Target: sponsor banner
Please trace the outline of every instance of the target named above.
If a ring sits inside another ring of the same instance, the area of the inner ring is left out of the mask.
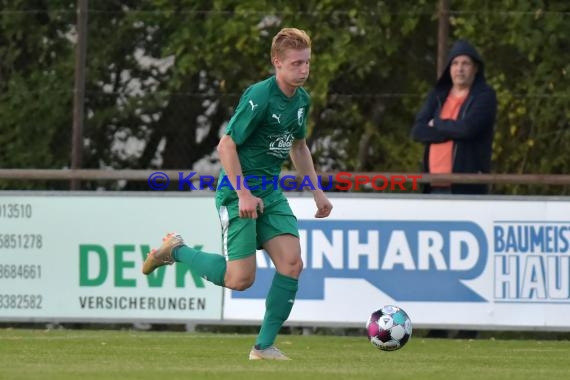
[[[523,198],[400,198],[379,196],[367,198],[332,198],[335,207],[331,218],[316,220],[313,216],[315,209],[311,197],[290,197],[290,203],[299,220],[302,251],[305,268],[289,323],[314,325],[327,324],[351,326],[362,325],[372,311],[386,304],[396,304],[406,310],[417,327],[435,327],[570,330],[570,202],[558,199],[530,200]],[[225,291],[222,313],[222,289],[193,274],[185,265],[164,266],[148,277],[141,274],[140,266],[150,248],[158,245],[166,232],[179,231],[193,245],[212,253],[220,250],[220,228],[212,196],[105,194],[24,195],[5,193],[0,195],[0,320],[29,321],[56,320],[86,321],[109,320],[126,321],[148,320],[166,321],[208,320],[215,324],[221,320],[259,322],[263,317],[265,297],[275,271],[263,251],[257,253],[257,274],[255,284],[245,292]]]
[[[219,222],[212,197],[179,197],[124,195],[92,195],[24,196],[0,195],[0,320],[116,320],[133,321],[137,320],[182,321],[193,319],[216,320],[221,319],[222,289],[193,274],[185,265],[164,266],[145,277],[141,272],[142,262],[152,247],[157,247],[167,232],[177,231],[192,238],[192,244],[212,252],[219,252],[220,240]]]
[[[458,327],[568,330],[570,323],[570,202],[548,198],[537,200],[502,198],[451,199],[401,198],[333,198],[334,211],[329,219],[313,219],[315,208],[312,198],[290,198],[291,206],[298,217],[304,266],[298,295],[288,323],[356,325],[365,322],[371,312],[387,304],[396,304],[407,311],[417,327],[452,326]],[[243,292],[226,290],[224,301],[224,319],[261,321],[264,313],[264,299],[274,274],[274,269],[265,253],[257,252],[257,272],[255,285]]]

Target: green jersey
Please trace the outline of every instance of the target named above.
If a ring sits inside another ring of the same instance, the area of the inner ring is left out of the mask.
[[[306,121],[310,106],[310,97],[304,88],[297,88],[293,97],[287,97],[278,87],[275,76],[252,85],[243,93],[235,112],[224,132],[231,137],[235,143],[244,178],[239,178],[239,185],[243,186],[246,181],[253,194],[259,197],[263,197],[278,189],[279,177],[284,161],[288,158],[290,150],[294,140],[306,138]],[[231,186],[223,168],[218,182],[217,199],[220,204],[224,204],[238,197],[235,191]]]

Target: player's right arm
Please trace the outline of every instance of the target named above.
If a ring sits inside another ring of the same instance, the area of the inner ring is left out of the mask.
[[[246,188],[243,177],[242,170],[237,151],[237,146],[230,135],[225,134],[221,139],[217,147],[221,163],[230,182],[238,195],[239,203],[239,213],[241,218],[257,218],[257,210],[263,213],[263,201],[259,198],[252,195],[250,190]]]
[[[246,188],[239,156],[238,153],[238,146],[246,143],[250,135],[263,123],[268,97],[264,87],[259,84],[249,87],[243,94],[234,114],[226,127],[225,133],[218,145],[218,150],[221,163],[228,178],[233,187],[236,191],[239,201],[239,209],[240,217],[245,218],[257,218],[257,211],[263,212],[263,203],[261,199],[255,196]]]

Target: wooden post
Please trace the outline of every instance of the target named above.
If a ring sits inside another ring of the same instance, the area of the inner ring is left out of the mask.
[[[73,115],[71,165],[71,169],[80,169],[82,165],[83,139],[84,110],[85,96],[85,71],[87,36],[87,22],[88,0],[77,0],[77,39],[75,55],[75,75]],[[81,181],[75,178],[71,180],[70,186],[71,190],[80,190]]]
[[[447,51],[449,28],[449,0],[439,0],[438,19],[438,42],[437,65],[437,78],[439,78],[444,70],[446,65]]]

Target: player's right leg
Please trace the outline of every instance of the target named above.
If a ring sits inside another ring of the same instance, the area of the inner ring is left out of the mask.
[[[151,252],[143,264],[143,274],[149,274],[160,266],[172,264],[177,261],[188,265],[194,273],[215,284],[236,290],[244,290],[251,286],[255,277],[256,264],[255,260],[256,242],[256,229],[255,220],[251,219],[239,218],[239,213],[237,202],[230,207],[220,206],[219,211],[222,228],[222,241],[223,255],[204,252],[185,245],[180,235],[168,234],[160,248]]]
[[[184,244],[182,237],[178,234],[174,233],[170,233],[164,237],[162,245],[157,249],[153,249],[147,256],[143,264],[142,270],[143,274],[147,275],[154,271],[157,268],[164,265],[171,265],[174,263],[173,252],[174,249]]]
[[[179,234],[171,233],[164,238],[161,246],[157,249],[153,249],[147,256],[143,264],[142,270],[143,274],[147,275],[151,273],[156,269],[164,265],[171,265],[177,261],[186,263],[197,273],[202,277],[214,283],[214,284],[223,286],[226,269],[226,260],[222,255],[203,252],[185,245],[183,239]]]
[[[240,218],[238,199],[225,205],[217,204],[221,227],[222,252],[226,260],[226,270],[224,280],[224,286],[227,288],[240,291],[248,288],[252,285],[255,278],[256,264],[255,258],[256,246],[256,220],[249,218]]]

